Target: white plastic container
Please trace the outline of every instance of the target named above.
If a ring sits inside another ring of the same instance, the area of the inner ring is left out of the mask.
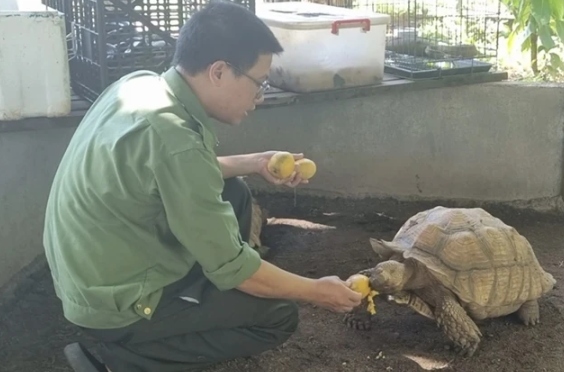
[[[64,19],[62,14],[42,4],[37,0],[0,0],[0,60],[0,120],[18,120],[31,117],[54,117],[68,115],[71,110],[71,92]]]
[[[390,15],[362,11],[306,2],[281,2],[279,3],[257,3],[256,13],[271,29],[285,50],[282,54],[273,57],[270,79],[272,85],[287,91],[300,92],[319,91],[374,84],[380,82],[384,75],[385,43],[386,28],[390,20]]]

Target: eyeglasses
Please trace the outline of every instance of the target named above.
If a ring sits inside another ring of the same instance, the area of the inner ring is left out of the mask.
[[[236,67],[231,64],[230,62],[225,63],[240,74],[246,77],[252,81],[258,88],[258,90],[256,94],[256,99],[260,99],[264,94],[266,91],[270,89],[270,86],[268,80],[266,80],[262,82],[259,81],[253,77],[245,73]]]

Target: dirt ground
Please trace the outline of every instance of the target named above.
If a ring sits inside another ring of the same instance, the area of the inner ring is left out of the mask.
[[[305,304],[301,305],[301,324],[296,334],[282,347],[258,356],[222,363],[207,372],[246,371],[250,372],[341,371],[415,371],[438,370],[464,372],[564,371],[564,325],[563,321],[564,299],[564,230],[561,218],[497,209],[488,210],[515,227],[533,244],[540,262],[558,281],[556,291],[541,300],[541,324],[528,329],[512,316],[483,322],[479,325],[484,336],[479,349],[472,358],[457,357],[434,323],[407,309],[377,301],[378,312],[371,331],[354,331],[346,328],[340,315]],[[262,196],[258,198],[268,209],[272,219],[264,231],[264,244],[271,247],[270,261],[285,269],[309,277],[337,275],[344,279],[359,270],[376,264],[368,242],[369,237],[390,239],[408,216],[427,206],[365,201],[319,200],[298,195],[295,206],[294,197],[270,199]],[[35,279],[35,283],[16,304],[0,313],[0,371],[37,372],[71,371],[62,355],[63,345],[79,339],[91,347],[91,342],[64,321],[47,273],[42,271]]]

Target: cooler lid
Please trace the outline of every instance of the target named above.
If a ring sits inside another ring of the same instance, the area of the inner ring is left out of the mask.
[[[344,8],[308,2],[292,2],[260,3],[256,3],[256,15],[268,25],[282,28],[293,29],[323,29],[330,28],[335,21],[344,20],[367,19],[374,25],[388,24],[390,20],[390,15],[352,9]]]

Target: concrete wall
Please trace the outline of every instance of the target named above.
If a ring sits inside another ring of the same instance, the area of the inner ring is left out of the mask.
[[[0,133],[0,288],[11,278],[35,259],[42,251],[42,234],[45,206],[53,177],[58,164],[74,130],[66,127],[66,129],[50,129],[34,131]]]
[[[220,152],[224,154],[275,149],[303,152],[318,163],[318,174],[303,191],[352,197],[373,196],[391,196],[403,199],[442,199],[511,202],[533,202],[547,206],[558,200],[561,192],[564,109],[564,87],[555,85],[527,85],[511,83],[495,83],[424,91],[390,92],[343,101],[271,108],[253,113],[252,118],[240,128],[221,128],[220,133]],[[256,183],[256,187],[264,187],[264,183]]]
[[[258,151],[274,149],[303,152],[318,163],[318,173],[313,181],[299,192],[355,197],[368,196],[390,196],[415,199],[469,199],[506,202],[518,200],[539,207],[554,206],[561,194],[564,106],[564,88],[551,85],[517,85],[509,83],[491,84],[417,91],[398,91],[345,100],[259,109],[240,128],[223,127],[219,129],[221,154]],[[73,128],[50,129],[0,133],[0,287],[42,252],[42,233],[45,203],[56,167],[73,132]],[[264,187],[259,181],[255,186]]]

